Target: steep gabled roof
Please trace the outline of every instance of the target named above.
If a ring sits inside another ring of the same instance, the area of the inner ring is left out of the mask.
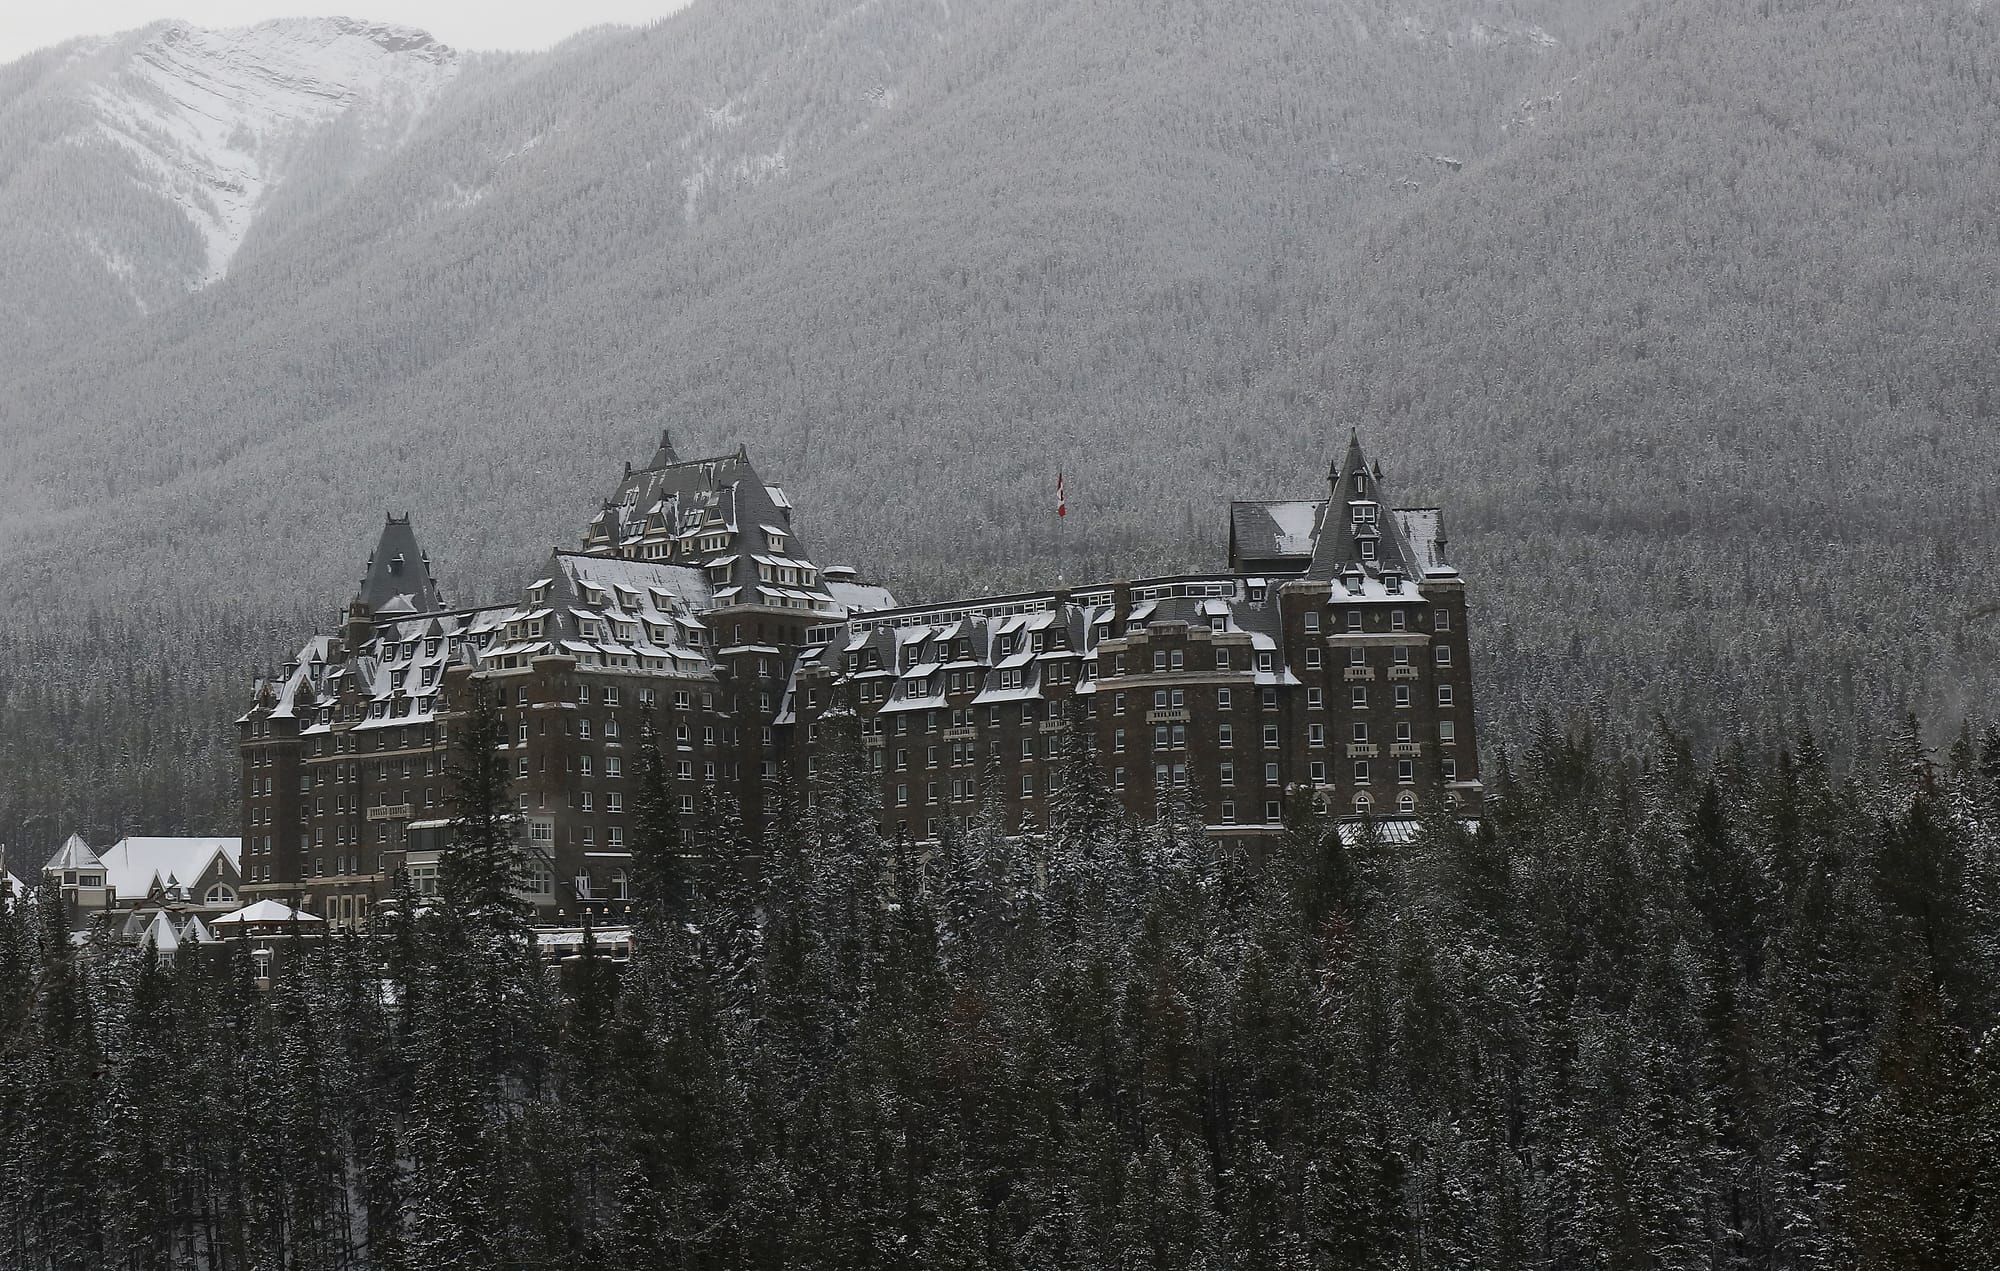
[[[443,601],[431,572],[429,559],[420,547],[407,514],[399,517],[392,514],[387,517],[377,546],[369,560],[358,597],[375,613],[411,612],[426,613],[444,609]]]
[[[179,948],[181,941],[168,919],[166,912],[162,910],[156,913],[140,939],[141,947],[150,947],[162,955],[171,955]]]
[[[219,857],[223,881],[235,885],[241,849],[241,838],[129,837],[105,849],[101,856],[107,882],[121,901],[140,899],[150,894],[156,886],[164,893],[189,893]]]

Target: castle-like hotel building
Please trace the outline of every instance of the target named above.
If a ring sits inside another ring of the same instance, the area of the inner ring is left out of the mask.
[[[745,452],[683,462],[665,436],[648,464],[628,471],[574,552],[556,551],[518,601],[467,608],[446,606],[407,517],[390,517],[338,634],[311,639],[279,677],[260,681],[241,720],[243,899],[285,899],[341,925],[360,924],[406,869],[419,892],[433,886],[449,818],[447,721],[474,680],[491,686],[502,705],[537,906],[549,921],[616,916],[630,892],[630,807],[641,746],[657,743],[690,829],[711,791],[734,798],[754,834],[807,774],[828,712],[857,715],[863,753],[879,779],[882,825],[922,841],[991,807],[1010,831],[1047,822],[1062,729],[1088,728],[1107,779],[1133,818],[1151,818],[1176,799],[1198,810],[1218,840],[1278,834],[1286,799],[1302,792],[1343,815],[1408,816],[1428,791],[1477,816],[1481,803],[1463,578],[1447,561],[1438,511],[1393,508],[1355,439],[1331,469],[1326,500],[1232,503],[1229,570],[903,608],[847,570],[814,564],[783,490],[761,479]]]

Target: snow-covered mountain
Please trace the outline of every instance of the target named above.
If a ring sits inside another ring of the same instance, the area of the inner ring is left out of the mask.
[[[222,31],[172,21],[111,37],[77,40],[0,68],[0,292],[9,300],[0,323],[0,371],[61,353],[117,324],[171,307],[224,275],[244,244],[276,209],[304,214],[396,152],[459,72],[460,55],[419,30],[343,18],[283,19]]]
[[[404,138],[458,67],[456,52],[414,29],[337,18],[276,20],[238,29],[207,30],[176,22],[159,27],[82,86],[95,117],[67,141],[78,146],[113,144],[135,160],[133,177],[182,209],[204,240],[206,252],[200,283],[222,274],[271,190],[283,180],[316,132],[343,116],[355,116],[376,147],[391,147]]]

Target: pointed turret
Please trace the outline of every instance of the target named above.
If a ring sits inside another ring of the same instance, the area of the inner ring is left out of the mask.
[[[432,574],[428,556],[420,547],[407,514],[387,516],[377,547],[370,558],[358,597],[373,614],[435,612],[445,607]]]
[[[100,870],[104,867],[101,859],[80,835],[72,834],[48,861],[44,868],[45,872],[61,872],[87,869]]]
[[[662,428],[659,446],[647,466],[647,470],[655,470],[673,465],[679,462],[676,450],[671,439],[669,430]]]
[[[1330,579],[1357,574],[1373,577],[1393,573],[1405,579],[1421,579],[1424,573],[1402,531],[1380,481],[1380,466],[1371,468],[1354,429],[1344,457],[1329,470],[1329,500],[1319,525],[1307,577]]]

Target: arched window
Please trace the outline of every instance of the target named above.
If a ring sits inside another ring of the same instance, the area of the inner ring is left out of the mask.
[[[1372,809],[1372,798],[1367,793],[1359,793],[1354,798],[1354,810],[1357,815],[1367,815]]]
[[[1415,799],[1413,794],[1406,792],[1399,797],[1398,805],[1399,811],[1405,814],[1412,814],[1415,810]]]
[[[210,905],[234,904],[236,897],[234,891],[226,885],[218,883],[210,888],[205,895],[205,902]]]

